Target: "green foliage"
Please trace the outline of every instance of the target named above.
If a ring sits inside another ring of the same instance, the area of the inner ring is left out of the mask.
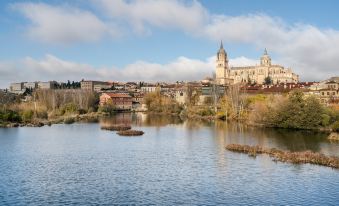
[[[10,110],[1,110],[0,113],[0,120],[3,122],[21,122],[21,117],[18,112]]]
[[[215,114],[214,110],[210,108],[203,108],[196,111],[197,115],[204,116],[214,116]]]
[[[339,121],[334,122],[331,126],[332,130],[335,132],[339,132]]]
[[[305,99],[302,92],[297,91],[292,93],[289,97],[288,101],[279,108],[271,110],[267,116],[268,121],[267,123],[273,126],[278,127],[287,128],[308,129],[312,129],[320,127],[322,123],[326,123],[321,115],[325,113],[324,108],[317,99],[313,97],[309,97]]]
[[[77,105],[76,105],[73,103],[69,103],[64,105],[60,108],[60,112],[63,116],[63,114],[78,114],[78,110]]]
[[[66,118],[64,120],[64,124],[71,124],[75,122],[75,119],[71,117]]]
[[[107,113],[111,115],[115,113],[116,111],[116,107],[112,104],[104,104],[106,105],[101,105],[98,109],[99,112]]]
[[[28,122],[32,120],[34,113],[32,110],[25,110],[27,111],[23,111],[21,115],[21,117],[24,122]]]
[[[321,116],[322,120],[321,125],[326,127],[327,126],[331,123],[330,122],[331,117],[327,114],[322,114]]]
[[[267,98],[267,96],[263,94],[258,94],[256,95],[247,97],[245,100],[245,107],[247,108],[252,104],[256,102],[264,102]]]
[[[269,76],[267,76],[264,80],[265,84],[268,85],[272,84],[272,78]]]
[[[161,95],[160,91],[156,91],[156,92],[149,93],[144,97],[144,101],[147,107],[148,111],[152,112],[163,113],[173,113],[180,114],[183,109],[184,108],[173,100],[165,96]]]

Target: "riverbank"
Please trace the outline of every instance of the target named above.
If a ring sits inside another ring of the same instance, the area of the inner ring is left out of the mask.
[[[71,114],[45,119],[43,119],[35,118],[29,121],[21,122],[4,122],[0,124],[0,128],[24,127],[41,127],[45,125],[51,126],[53,124],[60,124],[64,123],[65,124],[69,124],[77,122],[97,122],[100,117],[108,116],[108,114],[107,113],[95,112],[90,112],[92,113],[80,114]]]
[[[265,154],[269,155],[272,159],[274,161],[286,162],[296,164],[306,164],[306,163],[324,166],[330,167],[334,168],[339,169],[339,157],[333,156],[327,156],[323,154],[311,151],[297,152],[284,151],[273,148],[266,148],[259,146],[254,146],[234,144],[230,144],[225,147],[229,151],[244,153],[249,155],[255,157],[260,154]]]

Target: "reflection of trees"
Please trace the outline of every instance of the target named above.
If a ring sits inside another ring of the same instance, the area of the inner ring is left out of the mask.
[[[152,114],[148,114],[143,116],[145,117],[141,119],[143,120],[139,122],[138,122],[140,126],[155,126],[157,127],[161,126],[165,126],[169,124],[180,124],[183,122],[180,118],[180,117],[173,115],[162,115]],[[136,114],[136,119],[138,119],[139,115],[140,114]]]
[[[269,131],[265,131],[272,137],[276,139],[277,146],[286,147],[286,149],[290,150],[291,151],[297,151],[310,150],[319,152],[321,150],[320,145],[326,136],[326,134],[322,132],[313,131],[307,130],[298,130],[278,129],[266,129]]]
[[[266,128],[262,128],[249,126],[239,123],[227,123],[220,121],[215,121],[215,135],[219,138],[225,138],[225,144],[235,143],[242,144],[255,145],[259,145],[267,147],[274,147],[282,149],[286,149],[292,151],[298,151],[311,150],[317,152],[325,148],[321,148],[321,144],[326,136],[326,134],[321,132],[306,130],[294,130],[286,129]]]
[[[110,117],[103,118],[101,122],[104,124],[130,124],[147,127],[161,127],[172,124],[183,124],[183,127],[188,131],[199,131],[200,128],[205,127],[211,129],[212,131],[211,135],[218,139],[218,142],[222,144],[228,144],[233,143],[253,145],[259,145],[267,147],[275,147],[281,149],[286,149],[292,151],[296,151],[311,150],[317,152],[321,151],[324,147],[321,148],[321,143],[325,141],[326,134],[319,132],[307,130],[294,130],[286,129],[264,128],[253,127],[238,123],[229,123],[222,121],[210,121],[198,119],[191,119],[183,121],[179,116],[135,113],[120,113]]]
[[[108,117],[106,117],[102,118],[101,121],[102,124],[124,124],[128,125],[132,124],[132,113],[119,113],[112,116]]]

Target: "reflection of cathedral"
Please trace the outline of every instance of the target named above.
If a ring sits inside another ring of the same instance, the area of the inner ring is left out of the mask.
[[[221,41],[220,49],[217,54],[216,76],[216,80],[218,84],[223,84],[246,83],[255,83],[262,84],[265,82],[265,78],[270,77],[273,84],[286,83],[296,83],[299,81],[299,77],[289,68],[285,68],[279,65],[272,65],[270,56],[268,54],[266,48],[263,55],[260,60],[260,65],[256,66],[234,67],[229,67],[227,54]]]

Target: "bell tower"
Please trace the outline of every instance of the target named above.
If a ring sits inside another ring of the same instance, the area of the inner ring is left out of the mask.
[[[229,74],[228,59],[227,54],[224,48],[223,49],[223,44],[221,40],[220,48],[218,52],[217,51],[216,69],[216,80],[217,84],[225,84],[228,82],[225,80],[229,78]]]
[[[270,67],[271,65],[271,59],[267,52],[267,49],[265,48],[263,56],[261,58],[261,66],[263,66]]]

